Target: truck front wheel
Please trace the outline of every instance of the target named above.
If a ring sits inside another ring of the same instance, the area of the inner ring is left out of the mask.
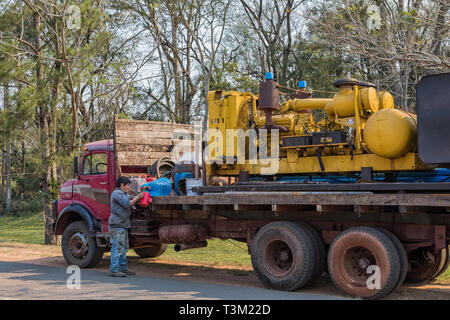
[[[97,246],[96,239],[89,235],[89,231],[86,225],[83,221],[75,221],[69,225],[64,231],[62,237],[62,251],[65,261],[70,265],[76,265],[82,268],[94,267],[102,259],[105,249],[105,248]]]
[[[133,249],[137,255],[143,258],[152,258],[157,257],[163,254],[166,250],[168,246],[167,244],[154,244],[150,247],[140,248]]]

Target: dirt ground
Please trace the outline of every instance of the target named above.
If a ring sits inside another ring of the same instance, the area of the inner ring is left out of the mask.
[[[185,262],[165,261],[163,257],[156,259],[144,259],[129,255],[128,259],[130,267],[140,275],[168,278],[185,278],[190,280],[218,284],[263,288],[252,268],[227,265],[220,265],[210,266]],[[67,266],[62,256],[60,246],[53,246],[35,245],[19,243],[0,243],[0,261],[22,262],[41,265],[66,267]],[[431,283],[419,285],[405,284],[384,299],[389,300],[450,300],[450,282],[435,281]],[[324,275],[316,284],[300,291],[305,292],[337,296],[344,296],[332,283],[328,276]],[[107,272],[109,268],[109,254],[105,254],[104,258],[94,269]]]

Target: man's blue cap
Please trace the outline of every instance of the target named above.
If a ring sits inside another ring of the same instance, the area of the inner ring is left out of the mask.
[[[268,80],[273,80],[273,74],[271,72],[267,72],[265,75],[265,79]]]
[[[299,81],[298,86],[300,88],[306,88],[307,86],[307,85],[306,81]]]

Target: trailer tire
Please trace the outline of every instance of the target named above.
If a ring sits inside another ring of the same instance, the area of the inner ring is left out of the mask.
[[[61,243],[62,253],[67,264],[72,265],[76,265],[82,268],[87,268],[94,267],[102,259],[105,249],[104,247],[98,247],[95,238],[89,234],[89,230],[84,221],[75,221],[68,225],[63,233]]]
[[[159,256],[163,254],[166,250],[168,246],[167,244],[158,243],[154,243],[151,247],[139,248],[137,248],[133,249],[136,254],[142,258],[154,258]]]
[[[397,284],[393,290],[394,291],[400,287],[402,285],[406,278],[408,271],[408,266],[409,264],[407,255],[406,250],[402,243],[401,242],[394,234],[387,230],[383,228],[379,227],[372,227],[374,228],[381,231],[389,237],[389,238],[393,243],[396,248],[399,255],[400,261],[400,275]]]
[[[301,222],[297,222],[297,224],[310,234],[311,240],[312,240],[316,258],[314,270],[310,280],[306,285],[308,286],[319,280],[325,269],[326,263],[327,265],[327,260],[326,249],[321,237],[317,231],[310,225],[306,223]]]
[[[297,290],[304,286],[310,281],[313,274],[316,260],[313,242],[309,233],[297,224],[290,222],[273,222],[262,227],[257,233],[251,244],[251,257],[252,265],[259,280],[267,287],[271,289],[290,291]]]
[[[434,260],[436,261],[433,263],[429,263],[424,259],[420,258],[425,256],[425,252],[426,248],[421,248],[414,251],[410,254],[410,260],[411,268],[406,277],[406,281],[413,283],[423,283],[431,281],[447,269],[448,265],[448,256],[449,252],[448,247],[443,249],[437,254],[436,253]],[[432,248],[428,248],[428,250],[432,251]]]
[[[450,264],[450,244],[446,249],[446,260],[443,267],[442,268],[435,277],[437,277],[444,273],[448,268]]]
[[[337,236],[331,244],[328,256],[328,267],[331,279],[337,288],[350,295],[367,299],[378,299],[390,293],[394,288],[398,282],[400,275],[400,258],[395,246],[389,238],[389,237],[379,230],[367,227],[355,227],[346,230]],[[369,284],[373,284],[372,279],[377,280],[371,277],[376,273],[369,273],[369,267],[373,265],[379,266],[379,288],[369,288]]]

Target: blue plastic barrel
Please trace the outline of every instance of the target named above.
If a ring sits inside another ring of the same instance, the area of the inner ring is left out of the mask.
[[[152,197],[164,196],[168,196],[171,194],[172,190],[172,183],[170,179],[166,178],[161,178],[150,182],[143,185],[141,190],[144,191],[149,192]]]
[[[182,173],[176,172],[174,176],[174,189],[176,194],[178,195],[182,195],[183,194],[179,191],[178,186],[179,181],[184,179],[193,178],[193,176],[191,172],[180,172]]]

